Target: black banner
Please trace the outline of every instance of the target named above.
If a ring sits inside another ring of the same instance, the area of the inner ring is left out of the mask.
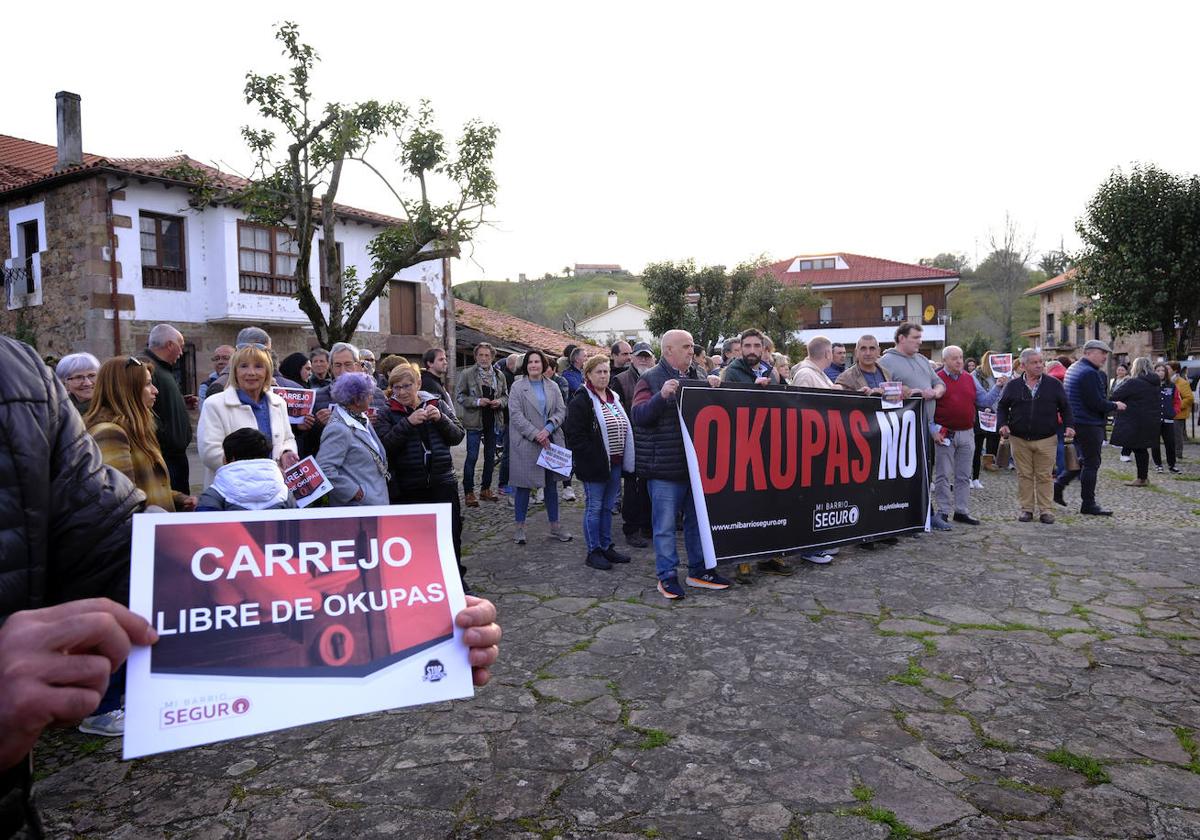
[[[898,409],[884,410],[881,399],[838,390],[722,386],[718,388],[684,387],[679,408],[702,541],[708,563],[739,562],[748,558],[826,547],[914,531],[925,527],[928,509],[927,442],[922,399],[909,399]]]

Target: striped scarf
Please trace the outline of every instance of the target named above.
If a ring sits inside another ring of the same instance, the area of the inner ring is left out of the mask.
[[[598,398],[602,417],[605,425],[605,436],[611,463],[620,464],[623,458],[626,444],[627,427],[616,406],[616,397],[610,389],[606,389],[602,395],[588,382],[587,389]]]

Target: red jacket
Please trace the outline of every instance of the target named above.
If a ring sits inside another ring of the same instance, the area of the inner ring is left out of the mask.
[[[974,377],[964,372],[954,380],[943,370],[937,374],[946,385],[946,393],[937,400],[934,418],[935,423],[952,431],[965,431],[973,428],[976,414],[976,386]]]

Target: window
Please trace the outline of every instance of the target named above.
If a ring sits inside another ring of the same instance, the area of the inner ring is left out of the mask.
[[[1064,345],[1068,344],[1070,335],[1069,332],[1069,325],[1065,320],[1060,323],[1060,331],[1059,342]]]
[[[1086,323],[1080,318],[1076,323],[1076,338],[1075,342],[1076,346],[1082,346],[1086,341]]]
[[[1053,336],[1055,329],[1055,312],[1046,312],[1046,323],[1045,330],[1047,335]]]
[[[143,287],[186,291],[186,278],[183,219],[177,217],[146,213],[140,213],[139,220]]]
[[[906,299],[905,295],[884,295],[881,297],[882,313],[882,318],[885,323],[890,322],[904,322],[906,315],[905,307]]]
[[[801,260],[799,268],[801,271],[812,270],[813,266],[813,260]]]
[[[299,245],[288,228],[263,226],[243,221],[238,221],[239,289],[244,292],[278,295],[293,295],[296,291],[295,273]]]
[[[836,258],[823,258],[819,259],[800,260],[798,270],[802,271],[826,269],[832,269],[836,267]]]
[[[907,316],[917,323],[921,323],[924,319],[923,314],[923,303],[921,294],[910,294],[906,296],[905,312]]]
[[[33,295],[36,290],[35,266],[34,259],[39,250],[39,239],[38,222],[34,220],[18,224],[18,255],[20,259],[20,267],[24,269],[24,286],[20,291],[24,294]]]
[[[320,281],[319,296],[320,301],[327,302],[331,299],[331,284],[327,274],[325,261],[318,247],[319,281]],[[345,269],[344,256],[344,245],[340,242],[335,242],[339,274],[343,274]]]
[[[819,307],[819,320],[820,324],[828,324],[832,323],[832,301],[827,300]]]
[[[390,290],[388,295],[390,310],[390,329],[392,335],[419,335],[418,326],[419,287],[417,283],[394,281],[390,285]]]

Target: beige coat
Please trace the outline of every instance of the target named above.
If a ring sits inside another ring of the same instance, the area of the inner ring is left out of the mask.
[[[542,448],[534,439],[543,426],[539,404],[530,382],[525,376],[515,381],[509,394],[510,430],[509,434],[510,458],[509,474],[512,487],[541,488],[545,483],[545,470],[536,464]],[[551,380],[545,379],[545,388],[547,421],[553,424],[554,430],[551,435],[551,442],[561,446],[565,444],[561,427],[566,415],[566,409],[559,386]]]
[[[211,485],[216,472],[224,463],[223,440],[229,433],[242,428],[257,428],[253,410],[239,401],[237,389],[227,388],[204,401],[197,429],[197,448],[205,469],[205,486]],[[268,390],[267,397],[270,406],[272,458],[278,459],[284,451],[297,452],[296,440],[288,417],[286,404],[282,398]]]
[[[798,387],[833,389],[833,384],[822,368],[815,364],[809,359],[804,359],[798,366],[792,380],[791,384]]]

